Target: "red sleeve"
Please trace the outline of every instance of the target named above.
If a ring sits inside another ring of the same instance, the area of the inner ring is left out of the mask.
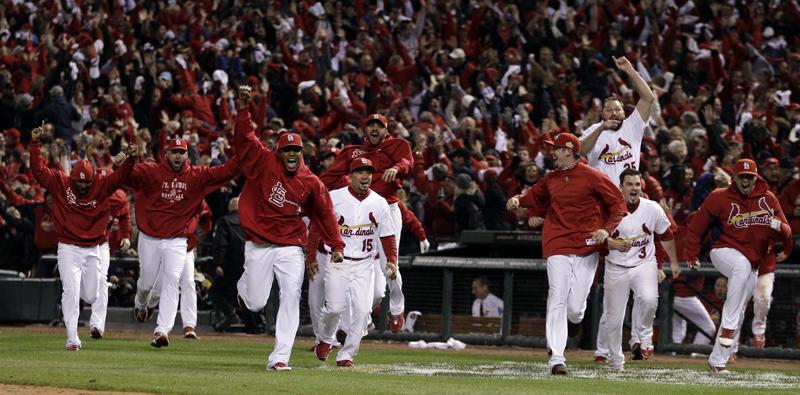
[[[315,262],[316,260],[316,255],[320,241],[320,236],[319,231],[316,225],[312,222],[309,227],[308,242],[306,250],[306,263]]]
[[[530,208],[540,212],[543,207],[546,207],[549,202],[549,193],[547,190],[546,186],[548,178],[545,177],[528,189],[519,199],[520,207]]]
[[[332,164],[328,169],[319,176],[320,180],[332,190],[336,188],[341,182],[342,177],[348,174],[348,165],[347,160],[350,156],[352,150],[345,149],[337,155]]]
[[[47,189],[54,189],[58,186],[55,185],[56,171],[47,167],[41,157],[40,145],[37,141],[30,144],[30,159],[31,171],[38,182]]]
[[[408,229],[416,236],[419,241],[428,240],[423,226],[419,220],[413,212],[401,201],[400,201],[398,205],[401,213],[402,223],[403,221],[403,227]]]
[[[399,174],[405,176],[410,174],[413,166],[414,160],[410,145],[404,140],[398,138],[398,143],[394,144],[395,148],[390,155],[397,160],[392,167],[396,168]]]
[[[37,192],[37,196],[33,199],[29,199],[25,198],[18,194],[12,189],[4,182],[0,182],[0,190],[6,197],[10,205],[15,206],[20,206],[30,204],[40,204],[44,202],[44,197]]]
[[[237,175],[240,169],[239,163],[236,159],[232,157],[222,166],[209,167],[205,167],[204,177],[204,193],[206,194],[214,191],[222,187],[230,180]]]
[[[596,179],[594,187],[604,204],[608,217],[602,228],[611,233],[621,221],[627,210],[624,199],[618,187],[604,174],[600,173]]]
[[[237,157],[236,160],[247,178],[254,178],[261,174],[265,166],[264,162],[266,155],[269,151],[262,145],[255,136],[255,132],[249,111],[245,108],[240,108],[235,126],[234,141],[234,146]]]
[[[388,262],[392,262],[397,263],[397,251],[395,238],[394,234],[389,236],[385,236],[380,238],[384,253],[386,254],[386,258]]]
[[[708,209],[714,202],[715,193],[712,193],[703,203],[689,223],[687,227],[687,238],[686,236],[684,253],[687,260],[692,261],[697,260],[699,256],[702,240],[711,222],[711,218],[716,216]]]
[[[119,235],[120,239],[131,239],[131,220],[129,203],[126,198],[123,206],[115,216],[119,222]]]
[[[320,232],[321,238],[325,244],[331,247],[331,251],[343,252],[344,248],[344,243],[339,232],[330,196],[322,182],[316,180],[315,185],[308,185],[313,188],[312,197],[313,201],[312,206],[307,208],[306,212],[308,213],[312,223],[316,224]]]
[[[767,193],[768,204],[772,207],[776,207],[775,217],[778,217],[781,222],[781,228],[779,232],[779,238],[783,241],[784,248],[783,253],[787,255],[787,256],[791,254],[793,246],[792,230],[787,220],[775,195],[770,192]]]

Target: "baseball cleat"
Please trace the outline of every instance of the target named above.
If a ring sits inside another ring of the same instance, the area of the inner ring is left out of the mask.
[[[765,346],[765,334],[754,334],[753,337],[753,347],[757,349],[763,349]]]
[[[400,332],[402,329],[404,325],[405,321],[404,316],[402,311],[400,314],[396,315],[391,315],[389,327],[391,331],[391,332],[396,333]]]
[[[331,349],[331,345],[325,342],[321,341],[315,348],[315,354],[318,359],[322,361],[325,361],[328,357],[329,353]]]
[[[633,356],[632,360],[643,360],[644,358],[642,352],[640,343],[634,343],[631,348],[631,349]]]
[[[148,307],[142,308],[143,309],[137,308],[135,306],[133,313],[135,318],[137,322],[142,323],[150,319],[153,310]]]
[[[708,365],[711,372],[711,373],[716,374],[728,374],[729,372],[725,366],[720,367],[716,367],[709,364],[710,365]]]
[[[547,355],[548,357],[552,357],[553,353],[552,351],[548,346],[547,351]]]
[[[75,352],[80,351],[81,347],[79,344],[70,344],[66,346],[66,350],[71,352]]]
[[[90,330],[90,336],[94,339],[100,340],[103,336],[102,330],[101,332],[100,329],[96,327],[92,327]]]
[[[198,339],[198,337],[193,327],[188,327],[188,326],[183,328],[183,337],[186,339]]]
[[[608,366],[608,370],[611,372],[618,373],[625,372],[625,370],[623,366],[622,365],[616,366],[609,364]]]
[[[277,362],[274,364],[269,366],[268,368],[269,370],[280,371],[291,371],[292,369],[286,363],[282,362]]]
[[[733,352],[729,357],[728,362],[729,364],[738,362],[737,361],[737,353]]]
[[[734,330],[732,329],[723,328],[720,330],[719,341],[720,345],[724,347],[729,347],[733,345]]]
[[[353,367],[354,365],[353,361],[351,360],[340,360],[342,361],[337,361],[337,366],[340,367]]]
[[[653,357],[654,355],[654,349],[651,345],[651,347],[641,348],[641,353],[643,358],[646,360]]]
[[[152,346],[157,348],[166,347],[169,345],[169,340],[167,335],[163,333],[159,332],[155,332],[150,344]]]
[[[568,371],[565,365],[563,364],[558,364],[551,367],[551,374],[554,375],[568,375]]]
[[[594,361],[598,363],[605,363],[609,360],[608,359],[606,356],[602,355],[597,355],[596,357],[595,355]]]

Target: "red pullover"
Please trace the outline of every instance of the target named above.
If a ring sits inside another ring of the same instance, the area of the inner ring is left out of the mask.
[[[41,157],[39,142],[33,142],[30,146],[31,160],[31,169],[37,181],[52,194],[53,200],[52,214],[59,243],[83,246],[92,246],[104,243],[107,239],[106,230],[110,211],[109,204],[109,196],[120,187],[133,168],[133,160],[126,160],[122,166],[114,173],[107,177],[96,177],[88,191],[84,194],[78,194],[73,188],[73,183],[64,172],[51,169],[46,166]]]
[[[344,243],[341,238],[333,211],[332,203],[325,186],[302,162],[294,174],[287,172],[276,152],[266,149],[256,138],[249,111],[240,108],[235,128],[234,147],[243,172],[247,179],[241,194],[239,213],[242,227],[248,240],[256,243],[306,247],[307,243],[307,228],[301,217],[306,214],[319,229],[324,243],[331,246],[333,251],[343,251]]]
[[[398,201],[397,192],[402,186],[402,179],[410,174],[414,163],[413,155],[410,146],[406,140],[387,135],[381,143],[375,146],[368,143],[356,145],[347,146],[338,154],[333,163],[320,177],[323,183],[331,190],[347,186],[349,182],[347,178],[350,162],[355,158],[362,156],[371,160],[375,169],[371,189],[387,200],[390,205]],[[382,176],[385,171],[393,167],[399,170],[394,181],[388,182],[382,180]]]
[[[554,255],[573,255],[585,256],[601,250],[605,243],[588,246],[586,240],[591,238],[591,233],[601,228],[606,230],[611,234],[627,211],[625,201],[619,189],[605,174],[582,163],[577,163],[573,168],[551,171],[519,198],[521,207],[530,207],[536,212],[546,212],[542,235],[543,254],[544,258]]]
[[[239,166],[234,157],[223,165],[214,167],[200,166],[191,166],[187,160],[180,171],[175,172],[166,160],[156,163],[140,163],[136,165],[127,181],[127,185],[134,189],[136,194],[135,210],[137,226],[144,233],[155,238],[165,238],[187,237],[195,231],[198,221],[196,213],[202,201],[207,194],[221,188],[239,172]]]
[[[109,224],[107,230],[107,236],[109,243],[110,254],[113,255],[119,250],[120,243],[122,239],[131,239],[131,223],[129,203],[127,194],[121,189],[117,189],[111,196],[109,200],[110,208]]]
[[[768,189],[767,182],[757,176],[756,185],[749,196],[743,196],[734,182],[730,187],[711,192],[689,224],[685,250],[686,258],[690,261],[698,259],[702,239],[712,225],[723,227],[721,234],[714,242],[711,248],[720,248],[729,247],[737,250],[749,260],[753,268],[757,268],[766,261],[766,257],[770,250],[770,244],[777,239],[784,242],[784,253],[791,254],[793,241],[791,231],[777,198]],[[770,228],[770,223],[773,218],[781,220],[782,225],[779,232]]]

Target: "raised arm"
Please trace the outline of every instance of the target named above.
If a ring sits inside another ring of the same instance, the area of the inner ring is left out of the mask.
[[[125,183],[132,172],[133,168],[138,156],[138,145],[134,144],[129,144],[125,152],[126,157],[123,163],[119,168],[106,178],[106,189],[110,195],[112,193],[121,186]]]
[[[204,195],[222,187],[239,173],[240,169],[239,163],[234,157],[230,157],[223,166],[207,167],[205,168],[203,176],[204,181]]]
[[[617,67],[628,75],[629,79],[634,86],[634,88],[639,96],[639,100],[636,106],[636,108],[645,124],[650,116],[651,108],[652,104],[656,99],[655,95],[652,91],[647,83],[636,70],[627,58],[623,56],[619,58],[613,58]]]
[[[265,166],[264,162],[268,156],[269,152],[255,136],[255,129],[248,108],[251,95],[251,87],[246,85],[241,85],[238,92],[239,108],[235,126],[234,147],[241,170],[247,178],[254,178],[259,176],[263,170]]]
[[[30,165],[32,173],[39,183],[47,189],[54,189],[58,187],[55,183],[58,176],[58,171],[48,168],[45,164],[41,157],[40,140],[43,130],[44,122],[41,126],[33,129],[31,133],[30,156]]]
[[[784,248],[782,252],[783,255],[790,256],[793,248],[793,240],[791,228],[775,195],[768,191],[767,198],[769,206],[775,208],[774,216],[771,222],[771,228],[779,234],[779,239],[783,242]],[[775,224],[775,220],[780,221]]]

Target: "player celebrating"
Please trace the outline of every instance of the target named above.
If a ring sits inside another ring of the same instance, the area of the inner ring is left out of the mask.
[[[239,88],[239,111],[235,131],[234,146],[244,174],[247,179],[239,201],[241,224],[246,236],[244,272],[237,285],[238,293],[244,304],[251,311],[259,311],[266,305],[275,275],[280,289],[280,304],[277,318],[275,348],[269,357],[268,368],[272,370],[292,370],[288,365],[292,347],[299,323],[299,306],[304,267],[303,247],[307,245],[306,226],[301,217],[307,215],[320,232],[323,242],[332,247],[331,261],[337,263],[342,262],[344,244],[338,232],[331,202],[327,190],[320,180],[302,162],[302,140],[297,133],[285,133],[278,138],[277,152],[269,151],[257,140],[248,107],[252,87],[244,85]]]
[[[398,250],[403,223],[397,193],[401,186],[402,177],[409,175],[413,165],[413,155],[409,144],[404,139],[387,136],[387,130],[388,122],[385,116],[378,114],[371,114],[366,121],[366,140],[364,144],[348,146],[339,153],[331,167],[319,177],[325,184],[334,188],[341,188],[348,184],[347,177],[350,161],[358,157],[364,157],[371,160],[379,177],[375,179],[371,189],[388,201],[395,229],[395,242]],[[402,291],[402,278],[398,269],[393,278],[386,278],[390,291],[390,331],[399,332],[404,324],[404,297]],[[381,253],[380,258],[380,270],[376,269],[376,277],[386,273],[386,253]],[[386,286],[376,289],[376,295],[383,295]],[[376,279],[376,288],[384,282]]]
[[[547,343],[552,353],[549,363],[551,373],[555,375],[567,374],[564,354],[567,338],[567,320],[573,323],[580,323],[583,318],[587,298],[598,262],[599,243],[603,243],[625,214],[625,204],[620,190],[602,173],[580,162],[580,143],[577,137],[567,132],[556,135],[554,142],[547,142],[552,145],[556,169],[549,173],[524,194],[510,198],[507,203],[507,210],[513,210],[519,207],[530,207],[537,214],[528,221],[532,228],[543,224],[543,254],[547,261],[547,271],[549,287],[547,303],[546,330]]]
[[[713,350],[709,358],[709,366],[713,372],[725,372],[735,339],[734,334],[740,327],[740,318],[754,290],[757,270],[767,259],[771,244],[776,238],[784,243],[786,256],[791,253],[792,245],[791,229],[774,194],[768,190],[768,184],[758,175],[755,161],[748,159],[743,159],[736,162],[734,184],[725,189],[717,189],[708,196],[689,225],[686,246],[686,255],[692,268],[697,266],[701,242],[712,223],[720,223],[722,228],[719,236],[713,243],[710,253],[711,262],[728,280],[728,289],[723,308],[719,331]]]
[[[650,116],[652,104],[656,99],[654,93],[625,56],[614,59],[617,67],[626,73],[632,82],[639,97],[635,111],[625,119],[625,112],[621,102],[617,98],[611,97],[605,100],[602,114],[603,122],[593,125],[583,133],[581,153],[587,157],[589,165],[608,175],[613,182],[617,182],[622,171],[627,168],[639,169],[640,160],[640,152],[643,135],[646,124]]]
[[[223,186],[239,172],[239,166],[232,157],[222,167],[190,166],[188,159],[188,145],[182,138],[177,137],[168,143],[164,160],[160,163],[138,163],[126,182],[136,193],[135,213],[137,225],[140,231],[138,242],[140,270],[134,309],[134,316],[138,322],[145,322],[151,314],[151,294],[160,275],[161,287],[158,319],[151,345],[158,348],[169,346],[168,336],[174,325],[179,299],[179,282],[185,267],[189,235],[195,232],[198,222],[197,212],[205,195]]]
[[[110,211],[108,199],[122,184],[131,171],[136,153],[136,145],[130,145],[126,151],[128,157],[117,172],[107,177],[95,177],[95,171],[87,160],[78,161],[68,177],[64,172],[48,168],[41,157],[40,140],[43,130],[41,126],[31,131],[30,161],[32,173],[39,183],[51,193],[53,204],[53,212],[55,230],[58,236],[58,266],[63,289],[61,301],[67,336],[66,349],[70,351],[79,351],[82,345],[77,332],[80,298],[89,304],[94,303],[97,297],[101,268],[101,255],[100,246],[106,242],[106,230]]]
[[[623,322],[629,294],[632,289],[642,311],[637,333],[644,334],[651,327],[657,309],[658,293],[658,271],[655,253],[655,236],[659,237],[670,259],[673,278],[681,273],[672,233],[670,229],[671,223],[658,203],[641,197],[642,189],[641,174],[635,169],[625,169],[620,175],[620,187],[627,205],[628,215],[624,216],[611,237],[607,239],[609,254],[606,259],[604,282],[604,310],[606,314],[607,338],[610,353],[609,369],[623,372],[624,358],[622,351],[622,340]],[[646,336],[640,339],[643,354],[652,349],[652,338]]]
[[[378,242],[383,246],[383,250],[387,255],[387,267],[392,273],[396,271],[397,254],[392,219],[388,204],[385,199],[370,190],[374,168],[370,160],[362,157],[352,160],[350,167],[350,186],[332,191],[330,195],[338,222],[340,232],[345,243],[344,260],[339,263],[328,263],[325,272],[319,274],[325,277],[325,295],[320,318],[320,341],[315,350],[316,356],[321,360],[326,360],[332,345],[336,340],[335,335],[343,312],[349,303],[352,307],[347,321],[348,335],[342,348],[337,354],[337,366],[348,367],[353,365],[353,358],[357,354],[364,328],[367,324],[367,318],[371,308],[373,296],[374,266]],[[318,241],[315,236],[317,232],[312,228],[308,252],[311,262],[308,267],[310,278],[314,276],[316,270],[315,251]]]

